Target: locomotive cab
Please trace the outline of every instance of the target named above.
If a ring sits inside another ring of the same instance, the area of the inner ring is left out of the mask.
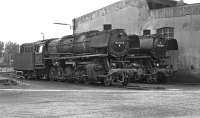
[[[45,42],[43,41],[38,41],[40,42],[30,43],[22,44],[20,47],[20,53],[15,56],[14,67],[15,70],[18,71],[23,72],[23,76],[26,78],[29,78],[38,77],[42,76],[42,72],[45,68],[45,66],[43,58],[44,54]]]

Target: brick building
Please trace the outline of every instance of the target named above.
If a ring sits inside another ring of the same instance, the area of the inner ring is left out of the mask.
[[[167,54],[172,55],[170,59],[170,63],[174,65],[178,72],[177,75],[179,80],[187,82],[200,82],[200,4],[193,4],[189,5],[171,0],[122,0],[118,2],[98,10],[75,19],[75,33],[83,32],[91,30],[103,30],[102,24],[112,24],[112,27],[115,28],[125,29],[128,34],[135,34],[142,35],[144,29],[148,29],[151,30],[151,33],[157,33],[161,34],[164,38],[174,38],[178,40],[179,47],[179,51],[172,51]]]

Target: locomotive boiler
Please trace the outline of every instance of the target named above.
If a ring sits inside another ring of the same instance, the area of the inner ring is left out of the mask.
[[[97,31],[92,31],[79,34],[78,34],[75,36],[71,35],[62,37],[63,38],[59,39],[53,41],[48,44],[48,50],[49,54],[57,52],[58,53],[69,53],[77,55],[80,54],[80,55],[83,54],[108,54],[109,56],[118,57],[122,57],[126,55],[127,55],[128,49],[129,49],[128,38],[125,32],[121,29],[114,29],[116,30],[106,31],[101,31],[103,32]]]

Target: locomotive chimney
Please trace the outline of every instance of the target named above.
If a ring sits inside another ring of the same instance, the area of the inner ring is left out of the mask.
[[[143,31],[143,35],[151,35],[151,30],[146,29],[144,30]]]
[[[103,26],[103,30],[111,30],[112,29],[112,25],[110,24],[104,24]]]

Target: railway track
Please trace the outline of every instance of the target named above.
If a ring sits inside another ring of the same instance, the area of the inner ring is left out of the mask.
[[[119,84],[115,83],[115,84],[112,85],[114,86],[108,87],[105,88],[112,88],[110,89],[115,88],[127,89],[132,90],[163,90],[166,88],[161,85],[144,84],[138,83],[131,83],[127,85],[129,86],[125,86],[125,87]],[[8,78],[3,80],[6,86],[7,85],[28,85],[25,80],[23,76],[20,76],[13,72],[0,72],[0,75],[5,78]],[[97,84],[87,85],[83,83],[72,82],[68,82],[66,83],[74,84],[78,86],[79,85],[84,85],[92,87],[93,86],[99,86],[97,87],[101,86],[104,87],[104,86],[98,83]],[[41,81],[43,80],[39,80],[39,79],[36,81]]]

